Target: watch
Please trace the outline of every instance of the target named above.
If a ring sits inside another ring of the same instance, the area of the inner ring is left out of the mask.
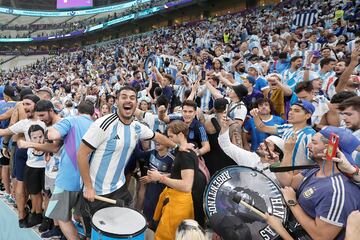
[[[286,202],[288,206],[295,206],[299,203],[295,200],[289,199],[291,200],[287,200]]]

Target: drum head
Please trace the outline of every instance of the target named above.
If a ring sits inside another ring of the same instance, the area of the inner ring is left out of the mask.
[[[275,231],[271,229],[265,221],[255,213],[240,203],[236,203],[241,199],[263,212],[268,212],[276,216],[281,218],[284,223],[286,222],[288,215],[286,204],[279,188],[274,182],[265,175],[258,171],[249,167],[237,166],[231,166],[223,169],[216,173],[210,180],[207,186],[204,196],[204,207],[207,217],[210,218],[213,214],[218,213],[228,216],[230,215],[238,217],[239,221],[243,222],[244,227],[249,228],[253,240],[256,239],[276,239],[277,235]]]
[[[115,237],[124,237],[135,236],[145,231],[146,227],[146,221],[142,214],[132,209],[127,208],[115,207],[109,207],[100,210],[95,213],[92,218],[92,225],[96,231],[99,231],[105,235]]]

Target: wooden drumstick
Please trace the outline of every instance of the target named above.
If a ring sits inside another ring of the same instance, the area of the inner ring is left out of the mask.
[[[116,205],[117,203],[117,201],[112,199],[96,195],[95,196],[94,198],[97,200],[105,202]]]
[[[240,200],[240,203],[252,211],[258,215],[262,218],[265,219],[265,214],[251,205],[246,202],[242,200]]]

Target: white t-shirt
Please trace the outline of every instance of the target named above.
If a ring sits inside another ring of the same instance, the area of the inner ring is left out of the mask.
[[[32,125],[37,125],[41,126],[44,130],[45,132],[46,128],[46,127],[45,123],[39,120],[25,119],[23,119],[13,125],[9,127],[9,130],[15,134],[18,134],[23,133],[25,137],[26,141],[31,141],[30,137],[28,133],[29,129]],[[45,166],[44,154],[40,155],[34,154],[34,149],[32,148],[28,148],[27,152],[28,156],[27,163],[26,161],[27,166],[35,168],[44,168]]]

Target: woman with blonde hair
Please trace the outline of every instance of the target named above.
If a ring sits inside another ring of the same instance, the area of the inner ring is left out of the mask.
[[[205,235],[205,231],[199,225],[197,221],[191,219],[187,219],[182,221],[177,229],[176,234],[175,240],[206,240]]]

